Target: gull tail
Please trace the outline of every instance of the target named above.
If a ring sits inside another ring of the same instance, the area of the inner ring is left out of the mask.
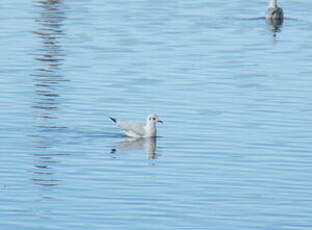
[[[117,122],[115,118],[110,117],[110,118],[115,124]]]

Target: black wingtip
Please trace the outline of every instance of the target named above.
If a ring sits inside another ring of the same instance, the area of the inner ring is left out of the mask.
[[[116,119],[111,117],[110,118],[111,120],[116,123]]]

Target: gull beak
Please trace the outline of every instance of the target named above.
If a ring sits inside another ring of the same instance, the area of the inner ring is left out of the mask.
[[[159,120],[158,121],[159,123],[163,123],[163,121]]]

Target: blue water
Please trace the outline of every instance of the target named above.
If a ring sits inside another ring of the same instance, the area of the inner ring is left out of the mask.
[[[12,1],[3,1],[0,8],[1,29],[0,94],[0,176],[0,227],[6,230],[152,229],[285,230],[312,230],[312,144],[312,87],[311,42],[312,32],[311,1],[280,1],[286,16],[283,26],[275,27],[266,23],[263,17],[268,1],[180,1],[150,1],[146,0],[128,1],[102,1],[98,0],[80,1]],[[144,122],[149,113],[157,113],[164,122],[158,126],[157,140],[127,140],[107,117]]]

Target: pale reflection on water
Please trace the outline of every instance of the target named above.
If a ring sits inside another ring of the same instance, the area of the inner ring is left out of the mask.
[[[120,151],[127,151],[143,149],[145,151],[147,158],[151,159],[155,159],[159,157],[161,155],[157,154],[157,139],[155,138],[132,138],[128,137],[123,140],[117,143],[117,146],[110,151],[113,153]]]

